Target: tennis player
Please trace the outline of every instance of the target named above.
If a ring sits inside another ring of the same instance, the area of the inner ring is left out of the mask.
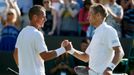
[[[46,20],[46,15],[45,10],[42,6],[38,5],[36,5],[32,7],[29,12],[30,25],[26,27],[23,29],[22,30],[19,35],[17,39],[16,48],[14,54],[14,56],[16,63],[19,67],[19,75],[45,75],[44,61],[46,61],[54,58],[57,57],[66,52],[65,48],[64,47],[69,43],[68,40],[66,40],[61,43],[61,47],[55,50],[48,51],[46,44],[45,44],[43,35],[39,30],[42,26],[43,28],[44,23]]]
[[[100,4],[93,4],[90,8],[90,20],[89,18],[91,25],[92,25],[96,28],[92,39],[90,44],[86,50],[85,52],[81,52],[73,48],[72,44],[71,43],[68,45],[68,49],[70,46],[71,50],[69,51],[68,52],[77,58],[83,61],[88,62],[89,62],[89,68],[90,70],[88,71],[89,75],[112,75],[112,72],[117,65],[123,57],[124,56],[124,52],[120,43],[116,30],[109,25],[107,25],[107,23],[105,21],[107,14],[107,12],[104,6]]]

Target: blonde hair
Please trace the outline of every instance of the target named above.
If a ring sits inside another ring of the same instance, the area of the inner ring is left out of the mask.
[[[15,9],[11,8],[10,7],[7,14],[11,12],[12,14],[13,12],[14,17],[13,22],[16,22],[17,20],[17,13]]]

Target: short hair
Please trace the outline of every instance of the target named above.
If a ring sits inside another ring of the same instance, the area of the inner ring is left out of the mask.
[[[31,20],[34,14],[35,15],[40,15],[44,10],[45,12],[45,8],[40,5],[35,5],[31,8],[30,9],[28,14],[29,16],[30,21]]]
[[[90,6],[92,7],[89,8],[93,9],[93,10],[95,14],[100,13],[103,17],[107,17],[108,15],[107,9],[101,4],[100,3],[96,3]]]
[[[83,38],[85,39],[82,39],[81,43],[84,43],[89,44],[90,42],[91,41],[87,38]]]

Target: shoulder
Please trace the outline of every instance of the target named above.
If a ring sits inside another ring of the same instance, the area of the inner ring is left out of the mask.
[[[122,9],[123,10],[122,6],[116,3],[115,5],[117,9]]]
[[[113,27],[107,24],[106,24],[105,28],[104,28],[107,33],[108,35],[109,33],[109,35],[113,33],[116,34],[117,32]]]

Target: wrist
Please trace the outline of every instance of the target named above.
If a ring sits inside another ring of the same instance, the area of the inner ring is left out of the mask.
[[[66,51],[64,47],[61,47],[55,50],[57,55],[57,57],[65,53]]]
[[[72,55],[73,55],[75,51],[75,49],[73,48],[67,52]]]
[[[108,69],[112,71],[113,71],[116,66],[115,64],[111,63],[110,63],[107,68]]]

